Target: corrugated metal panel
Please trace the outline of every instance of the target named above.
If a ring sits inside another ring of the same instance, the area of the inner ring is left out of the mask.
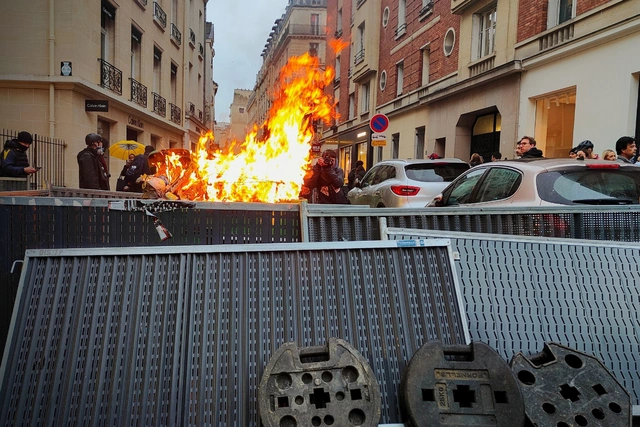
[[[629,392],[635,405],[640,404],[640,244],[556,239],[513,237],[391,228],[387,231],[391,239],[448,238],[452,240],[452,249],[459,253],[460,259],[456,266],[465,302],[472,338],[487,343],[508,359],[521,350],[524,354],[534,354],[542,351],[544,342],[556,342],[596,356],[609,368]]]
[[[60,422],[71,425],[188,425],[257,426],[257,385],[271,354],[284,342],[295,341],[302,347],[324,345],[328,337],[339,337],[351,343],[368,361],[381,386],[383,411],[381,422],[399,422],[397,391],[401,373],[415,351],[427,340],[439,339],[448,344],[468,342],[468,334],[448,241],[442,240],[418,247],[398,247],[397,242],[351,242],[323,244],[277,244],[104,249],[28,250],[0,377],[1,419],[8,425],[53,425]]]

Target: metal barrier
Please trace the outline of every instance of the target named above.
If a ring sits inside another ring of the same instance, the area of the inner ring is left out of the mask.
[[[195,425],[258,426],[257,387],[269,358],[283,343],[292,342],[305,347],[324,345],[330,337],[340,337],[356,348],[369,364],[378,381],[381,394],[381,422],[400,422],[397,392],[403,368],[422,344],[434,338],[451,345],[468,344],[469,337],[448,240],[435,240],[421,246],[401,246],[394,242],[362,242],[158,247],[127,248],[28,250],[13,321],[0,373],[0,423],[7,425],[37,426],[64,423],[70,425]]]
[[[456,261],[456,268],[469,320],[472,339],[486,342],[508,360],[520,351],[526,354],[534,354],[542,351],[544,342],[557,342],[595,356],[609,368],[630,393],[634,405],[640,405],[640,323],[637,318],[640,311],[640,244],[544,238],[503,236],[395,228],[385,229],[384,220],[382,226],[389,239],[417,239],[446,238],[451,239]]]

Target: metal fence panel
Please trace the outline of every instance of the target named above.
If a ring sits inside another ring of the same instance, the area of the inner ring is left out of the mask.
[[[469,337],[448,240],[438,240],[422,246],[403,247],[394,242],[349,242],[325,244],[280,244],[45,250],[28,250],[0,375],[0,418],[7,425],[54,425],[60,421],[72,425],[186,425],[257,426],[257,385],[270,356],[285,342],[295,341],[301,347],[324,345],[329,336],[347,340],[366,358],[378,380],[382,394],[382,422],[400,422],[397,391],[403,369],[419,347],[428,340],[439,339],[448,344],[466,344]]]
[[[389,239],[448,238],[452,240],[452,249],[460,254],[456,266],[465,302],[465,310],[469,319],[472,338],[489,344],[508,360],[520,350],[529,355],[541,352],[545,342],[557,342],[598,357],[627,388],[635,405],[640,404],[640,274],[640,244],[502,236],[389,228]]]

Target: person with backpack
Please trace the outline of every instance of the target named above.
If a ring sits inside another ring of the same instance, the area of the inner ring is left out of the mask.
[[[29,165],[29,161],[26,152],[33,142],[32,135],[28,132],[22,131],[18,133],[17,138],[6,141],[4,146],[4,150],[2,154],[2,175],[9,177],[26,177],[37,172],[39,169]]]

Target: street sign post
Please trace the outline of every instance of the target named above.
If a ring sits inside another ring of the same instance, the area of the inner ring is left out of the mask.
[[[375,114],[370,121],[370,127],[373,132],[378,133],[382,133],[387,129],[389,124],[389,120],[387,116],[383,114]]]

